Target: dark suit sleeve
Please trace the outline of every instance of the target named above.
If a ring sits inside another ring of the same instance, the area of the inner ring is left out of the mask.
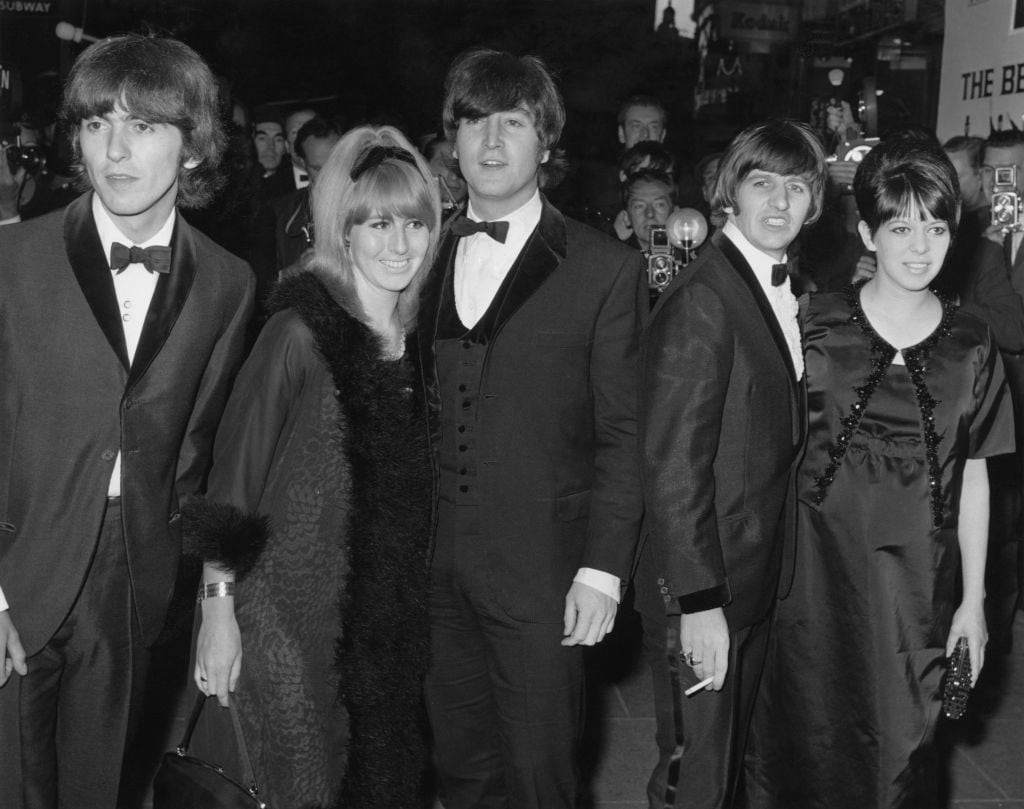
[[[253,313],[255,278],[246,268],[244,288],[233,312],[229,312],[228,322],[215,345],[204,372],[179,453],[176,485],[179,501],[185,501],[201,493],[209,466],[214,438],[234,377],[244,356],[247,328]]]
[[[965,294],[966,301],[965,308],[978,314],[989,326],[1000,350],[1011,353],[1024,353],[1024,300],[1012,285],[1003,247],[986,238],[981,238],[974,259],[974,266]]]
[[[595,421],[595,468],[590,507],[587,539],[582,565],[616,575],[624,582],[628,577],[637,540],[642,512],[642,498],[639,479],[637,421],[637,393],[639,378],[639,349],[641,312],[646,308],[646,289],[639,254],[622,252],[624,259],[616,270],[616,279],[598,314],[590,363],[590,375]]]
[[[655,559],[660,570],[664,571],[673,597],[679,598],[683,612],[694,612],[728,604],[729,591],[719,538],[715,501],[715,464],[733,361],[733,325],[718,294],[700,282],[677,286],[654,312],[645,335],[640,417],[646,518]]]

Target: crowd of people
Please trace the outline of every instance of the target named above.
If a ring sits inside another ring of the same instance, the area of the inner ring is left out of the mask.
[[[567,112],[552,74],[539,58],[475,47],[452,62],[443,87],[442,132],[414,140],[390,124],[345,127],[315,110],[231,109],[202,57],[175,39],[124,34],[88,46],[71,67],[58,116],[77,175],[48,183],[63,192],[45,205],[42,176],[0,159],[0,369],[5,382],[0,424],[0,795],[10,808],[117,807],[118,777],[138,728],[146,667],[184,570],[198,569],[191,664],[195,690],[237,713],[262,798],[273,809],[429,807],[436,797],[447,809],[573,809],[579,800],[586,649],[606,639],[631,588],[654,690],[657,752],[646,791],[650,806],[771,809],[932,809],[939,765],[933,752],[948,658],[965,645],[975,685],[990,656],[1006,650],[1019,600],[1022,472],[1015,438],[1024,391],[1024,229],[990,217],[994,169],[1012,167],[1017,194],[1024,190],[1024,138],[1018,130],[944,144],[924,131],[889,132],[855,167],[834,159],[808,124],[780,118],[749,125],[722,150],[692,159],[693,176],[681,183],[663,106],[651,95],[628,98],[619,111],[620,162],[558,184],[572,164],[558,147]],[[656,233],[684,203],[706,216],[713,234],[653,290],[646,264]]]

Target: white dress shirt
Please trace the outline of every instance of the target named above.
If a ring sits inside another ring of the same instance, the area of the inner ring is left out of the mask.
[[[788,346],[797,381],[802,378],[804,367],[800,331],[798,321],[798,303],[792,291],[789,276],[780,286],[773,286],[772,281],[772,265],[784,262],[786,257],[780,262],[757,248],[745,237],[733,222],[727,221],[721,231],[736,246],[753,271],[768,300]]]
[[[147,313],[160,274],[148,271],[142,263],[132,263],[120,272],[114,272],[113,277],[127,348],[129,363],[133,361]],[[120,242],[132,247],[168,246],[172,237],[176,214],[173,209],[168,219],[155,235],[141,244],[135,245],[120,231],[94,193],[92,203],[93,214],[105,256],[109,262],[111,246],[115,242]],[[108,489],[108,496],[120,496],[121,455],[119,450]]]
[[[501,243],[485,233],[476,233],[461,239],[456,252],[454,279],[455,306],[460,320],[468,329],[474,327],[489,307],[508,273],[539,223],[543,206],[537,190],[532,197],[519,208],[498,220],[509,222],[509,228],[505,242]],[[620,600],[620,577],[606,572],[584,567],[577,572],[574,581],[587,585],[613,598],[617,604]],[[482,221],[469,202],[466,216],[473,221]]]

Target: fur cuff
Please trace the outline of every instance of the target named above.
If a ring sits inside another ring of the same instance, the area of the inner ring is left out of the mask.
[[[199,558],[204,562],[214,563],[234,573],[237,580],[242,580],[255,564],[267,541],[269,530],[268,518],[257,514],[246,514],[229,504],[196,499],[182,506],[183,551],[186,556]]]

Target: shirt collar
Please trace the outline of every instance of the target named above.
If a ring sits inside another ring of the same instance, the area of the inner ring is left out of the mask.
[[[737,226],[731,221],[727,221],[722,229],[722,233],[730,240],[743,256],[757,277],[762,286],[767,288],[771,286],[772,269],[773,265],[786,262],[786,254],[780,261],[758,249],[745,237]]]
[[[114,242],[126,243],[130,246],[148,247],[153,246],[169,246],[173,234],[173,230],[176,219],[176,209],[173,208],[166,222],[151,238],[140,244],[132,242],[129,238],[122,233],[100,201],[98,196],[94,192],[92,200],[92,212],[105,257],[109,260],[111,248]]]
[[[511,234],[524,231],[528,234],[534,229],[540,220],[543,206],[538,188],[525,203],[518,208],[494,221],[508,221]],[[467,206],[467,217],[474,221],[485,221],[475,212],[471,200]]]

